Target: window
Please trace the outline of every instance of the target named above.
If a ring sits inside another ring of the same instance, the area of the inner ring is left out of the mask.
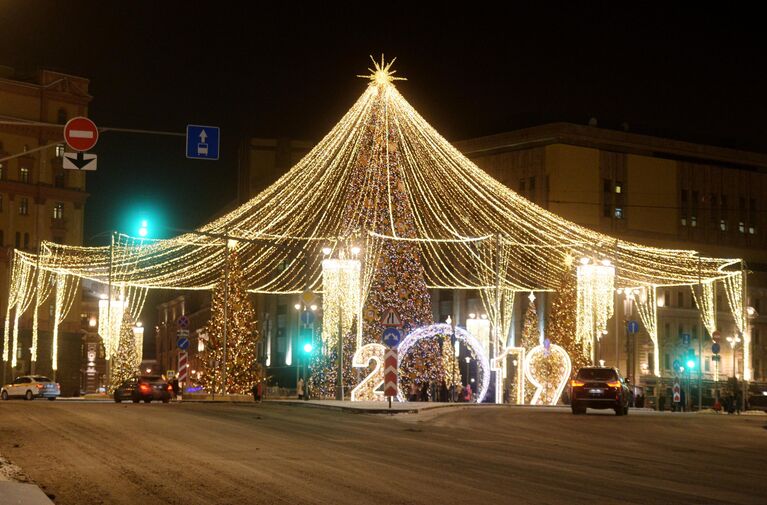
[[[19,215],[23,215],[24,216],[28,215],[29,208],[28,207],[28,198],[20,198],[19,203]]]
[[[67,113],[66,109],[62,108],[60,108],[57,113],[57,122],[60,124],[65,124],[67,121]]]
[[[667,352],[664,356],[664,367],[667,371],[668,370],[671,368],[670,356]]]
[[[684,306],[684,293],[681,291],[680,290],[677,294],[677,305],[679,308],[683,308]]]
[[[699,195],[698,191],[691,191],[691,203],[690,226],[694,228],[697,224],[698,211],[699,201]]]
[[[524,196],[526,191],[526,180],[523,178],[519,180],[519,193]]]
[[[710,372],[710,357],[706,356],[705,358],[704,367],[704,371],[706,372]]]
[[[727,231],[728,227],[728,216],[727,199],[725,195],[720,195],[720,229],[723,231]]]
[[[752,331],[753,346],[758,347],[760,344],[760,338],[759,329],[757,328],[753,328]]]
[[[614,217],[617,219],[622,219],[624,218],[623,209],[622,207],[617,207],[615,208]]]
[[[672,305],[672,301],[671,294],[670,290],[665,290],[664,295],[664,299],[665,305],[669,307]]]
[[[59,220],[63,219],[64,211],[64,203],[62,202],[57,202],[54,207],[53,210],[53,218]]]
[[[1,161],[0,163],[0,179],[3,179],[4,177],[4,165]],[[2,148],[0,146],[0,152],[2,152]]]
[[[4,196],[0,195],[0,211],[2,211],[3,207],[3,197]]]
[[[4,234],[3,230],[0,230],[0,247],[3,247],[4,245]]]
[[[28,183],[29,181],[29,169],[25,167],[21,167],[20,170],[19,176],[21,182]]]
[[[15,235],[15,248],[20,248],[21,242],[21,234],[20,232],[16,232]]]
[[[665,337],[666,339],[670,339],[671,337],[671,327],[670,323],[665,323]]]
[[[739,197],[739,222],[738,229],[740,233],[745,233],[746,209],[746,201],[744,197]]]
[[[683,189],[680,194],[681,205],[680,206],[680,222],[681,226],[687,226],[688,222],[688,194],[687,190]]]
[[[717,228],[719,218],[718,214],[717,195],[713,193],[709,194],[710,222],[710,226]]]
[[[603,179],[603,216],[608,218],[612,216],[612,181],[609,179]]]
[[[614,191],[615,191],[616,194],[621,194],[622,192],[623,187],[623,183],[621,182],[616,182]]]
[[[25,232],[24,235],[24,249],[29,249],[30,247],[30,236],[28,232]]]
[[[754,235],[756,232],[756,200],[753,198],[749,198],[749,234]]]
[[[647,356],[649,372],[654,374],[657,370],[654,370],[654,353],[650,352]]]
[[[55,146],[55,156],[58,158],[62,158],[64,154],[65,149],[63,144],[59,144]]]

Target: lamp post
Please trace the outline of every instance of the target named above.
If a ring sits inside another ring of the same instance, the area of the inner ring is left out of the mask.
[[[733,378],[736,378],[736,353],[735,349],[741,341],[739,334],[734,336],[728,336],[726,339],[731,346],[732,358],[732,374]]]
[[[465,357],[466,369],[466,386],[467,390],[469,386],[469,366],[471,359],[470,355]]]

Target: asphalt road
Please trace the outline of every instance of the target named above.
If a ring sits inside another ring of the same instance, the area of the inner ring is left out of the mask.
[[[404,504],[572,504],[576,503],[623,504],[764,504],[767,488],[764,471],[767,460],[767,417],[632,412],[627,418],[598,413],[575,417],[565,410],[500,407],[470,407],[391,416],[348,413],[304,406],[204,404],[124,404],[36,400],[0,402],[0,453],[18,465],[60,504]]]

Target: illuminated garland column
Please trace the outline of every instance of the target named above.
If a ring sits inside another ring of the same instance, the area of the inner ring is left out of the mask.
[[[62,308],[64,300],[66,279],[64,275],[58,274],[56,276],[56,287],[54,309],[54,320],[52,342],[52,368],[55,381],[56,372],[58,368],[58,342],[59,322],[61,318]]]
[[[748,324],[747,290],[747,272],[745,266],[745,262],[741,260],[742,289],[741,292],[742,308],[741,313],[742,323],[744,328],[743,335],[743,377],[744,381],[751,381],[751,333]],[[744,393],[743,398],[745,399],[746,395]]]
[[[359,312],[360,273],[361,269],[360,261],[344,259],[342,253],[340,259],[326,259],[322,261],[323,295],[323,312],[322,331],[323,351],[327,354],[337,341],[332,336],[338,334],[339,328],[342,334],[339,338],[351,329],[354,316]]]
[[[643,287],[639,297],[634,297],[637,303],[637,307],[640,318],[653,344],[654,353],[653,356],[653,370],[656,377],[661,377],[659,354],[660,350],[659,345],[658,318],[657,313],[657,298],[656,285]],[[627,296],[633,296],[633,292],[627,289]]]
[[[585,353],[589,353],[593,364],[597,363],[596,348],[596,343],[600,340],[603,333],[607,328],[607,322],[613,314],[614,304],[614,289],[615,269],[608,260],[604,260],[599,264],[593,263],[587,258],[583,258],[577,268],[578,289],[577,308],[578,315],[576,337],[581,343]]]

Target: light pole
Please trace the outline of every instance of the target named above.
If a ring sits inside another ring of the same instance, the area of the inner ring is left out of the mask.
[[[471,359],[470,355],[465,357],[466,369],[466,386],[467,390],[469,386],[469,366]]]
[[[735,349],[741,341],[739,334],[734,336],[728,336],[726,339],[731,346],[732,358],[732,374],[733,378],[736,378],[736,353]]]

